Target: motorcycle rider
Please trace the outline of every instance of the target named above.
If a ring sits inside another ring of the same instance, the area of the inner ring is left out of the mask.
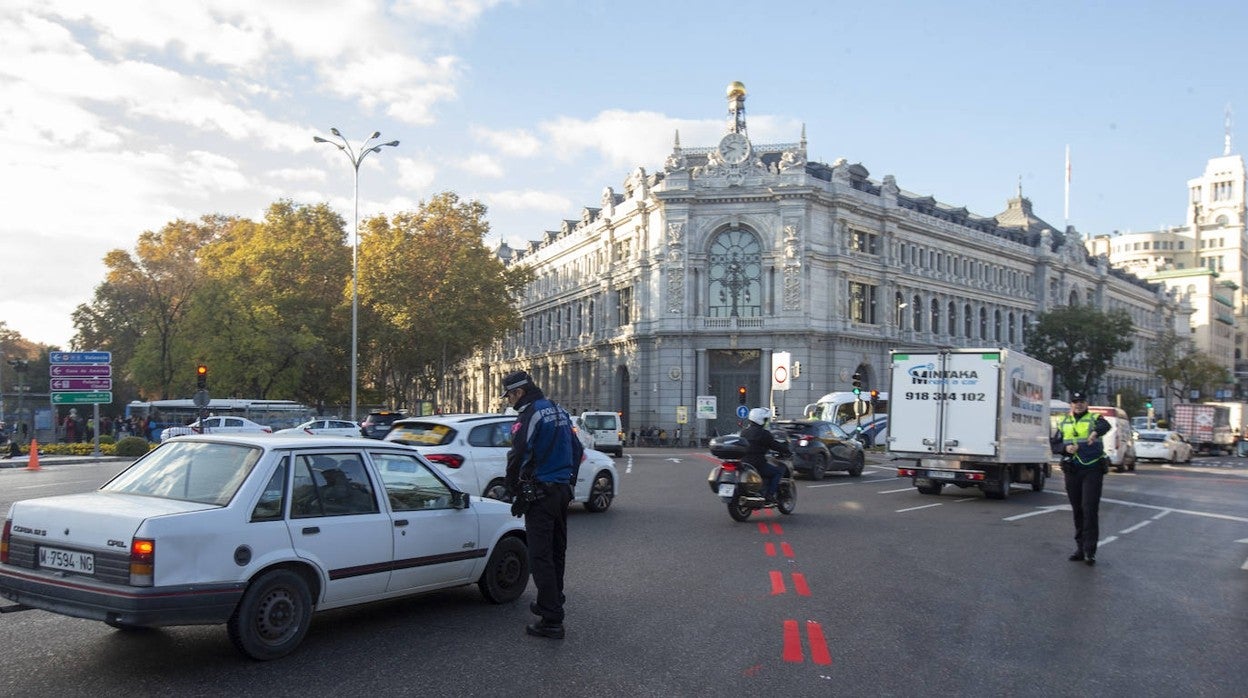
[[[779,484],[784,472],[784,468],[770,464],[766,456],[768,452],[773,450],[779,452],[782,457],[788,457],[792,454],[786,441],[777,440],[766,426],[771,416],[769,408],[756,407],[748,413],[749,424],[740,432],[740,436],[748,442],[742,460],[756,468],[764,480],[763,495],[767,502],[776,502]]]

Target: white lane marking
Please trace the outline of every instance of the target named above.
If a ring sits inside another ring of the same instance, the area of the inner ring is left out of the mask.
[[[1098,547],[1117,540],[1118,536],[1109,536],[1099,541],[1098,542]]]
[[[941,503],[935,503],[931,504],[908,508],[895,510],[895,513],[902,513],[922,509],[934,507],[941,506]]]
[[[1003,518],[1004,521],[1012,521],[1019,520],[1039,515],[1048,514],[1055,511],[1066,510],[1068,511],[1072,508],[1068,505],[1057,505],[1038,508],[1036,511]]]
[[[1172,510],[1166,509],[1154,515],[1151,519],[1153,520],[1157,520],[1166,516],[1170,514]]]
[[[969,501],[975,501],[979,499],[979,497],[965,497],[963,498],[955,499],[953,503],[957,503]]]
[[[861,482],[864,484],[869,484],[881,482],[894,482],[898,478],[890,477],[886,478],[871,480],[862,480]]]
[[[914,491],[914,487],[907,487],[901,489],[882,491],[876,492],[879,494],[885,494]]]
[[[1165,507],[1138,503],[1114,499],[1102,498],[1101,502],[1108,502],[1128,506],[1185,514],[1238,522],[1244,523],[1248,523],[1248,517],[1244,517],[1200,511],[1179,509],[1171,507]]]
[[[824,484],[814,485],[806,485],[807,489],[821,488],[841,486],[858,484],[862,481],[845,481],[841,482],[829,483]]]
[[[1147,520],[1139,523],[1126,529],[1119,532],[1124,535],[1131,533],[1144,527],[1152,523],[1152,520]]]

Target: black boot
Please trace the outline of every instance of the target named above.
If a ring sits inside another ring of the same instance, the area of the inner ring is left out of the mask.
[[[554,639],[563,639],[565,635],[565,631],[562,623],[552,623],[545,620],[542,620],[526,626],[526,633],[533,636]]]

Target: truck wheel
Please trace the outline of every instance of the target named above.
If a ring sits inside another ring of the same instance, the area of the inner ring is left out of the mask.
[[[1032,490],[1038,492],[1043,491],[1046,483],[1046,469],[1044,464],[1038,464],[1033,466],[1031,486]]]
[[[919,493],[927,495],[939,495],[943,488],[943,483],[933,483],[929,485],[915,485]]]
[[[1008,499],[1009,493],[1011,470],[1009,466],[1005,466],[1000,469],[1000,475],[998,481],[990,485],[985,485],[981,487],[987,499]]]

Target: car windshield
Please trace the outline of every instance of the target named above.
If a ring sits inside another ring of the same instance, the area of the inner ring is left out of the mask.
[[[386,436],[386,440],[403,444],[423,446],[430,445],[444,445],[453,440],[455,431],[446,425],[422,422],[414,423],[397,423]]]
[[[237,444],[208,443],[195,441],[173,440],[163,445],[131,466],[102,487],[101,491],[143,495],[223,506],[229,502],[260,458],[263,449]]]

